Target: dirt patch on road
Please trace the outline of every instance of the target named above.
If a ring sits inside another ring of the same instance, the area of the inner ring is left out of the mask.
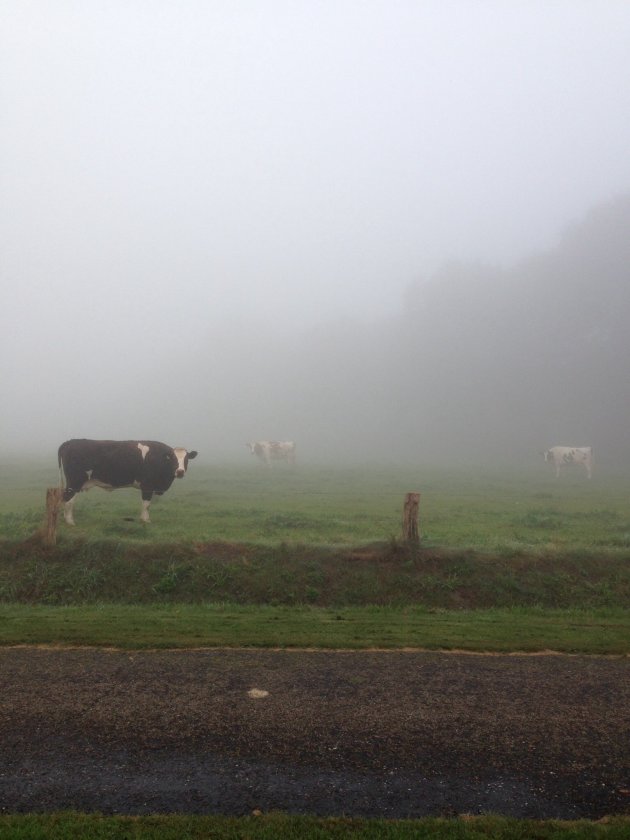
[[[15,648],[0,651],[1,694],[0,699],[0,809],[12,811],[77,809],[127,813],[166,811],[237,814],[260,810],[394,817],[489,812],[540,818],[598,818],[606,814],[630,812],[630,663],[627,658],[482,656],[420,652],[310,652],[219,650],[149,652]]]

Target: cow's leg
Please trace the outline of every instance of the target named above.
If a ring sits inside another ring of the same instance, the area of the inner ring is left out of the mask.
[[[150,504],[152,499],[153,491],[149,490],[142,489],[142,508],[140,520],[147,523],[150,522],[149,509]]]
[[[77,497],[75,491],[70,488],[66,488],[63,493],[64,511],[64,519],[67,524],[73,526],[75,525],[73,514],[73,507]]]

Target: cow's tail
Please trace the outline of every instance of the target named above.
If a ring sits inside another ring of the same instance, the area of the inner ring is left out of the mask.
[[[58,457],[59,479],[59,486],[62,490],[64,486],[64,478],[65,478],[63,466],[62,451],[65,444],[61,444],[58,450]]]

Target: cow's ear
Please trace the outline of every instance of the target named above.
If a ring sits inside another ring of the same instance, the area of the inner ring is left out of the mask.
[[[198,452],[193,450],[194,451],[188,452],[188,457],[189,459],[193,459],[198,456]]]

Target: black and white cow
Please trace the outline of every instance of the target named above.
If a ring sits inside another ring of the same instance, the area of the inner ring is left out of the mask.
[[[296,447],[294,441],[257,441],[255,442],[249,442],[245,445],[250,449],[250,452],[258,457],[260,461],[271,467],[271,460],[283,460],[290,464],[295,464],[296,458]]]
[[[141,521],[149,522],[149,507],[154,493],[160,495],[169,489],[175,478],[181,478],[185,475],[189,460],[195,458],[198,453],[181,448],[173,448],[157,441],[125,441],[74,439],[62,443],[58,451],[59,469],[64,471],[66,487],[63,494],[65,522],[74,526],[73,507],[77,493],[95,487],[111,490],[129,487],[140,489],[142,496]]]
[[[543,453],[545,462],[554,464],[557,479],[560,475],[561,468],[570,465],[582,465],[585,469],[589,480],[592,476],[593,458],[593,451],[592,447],[580,447],[554,446]]]

